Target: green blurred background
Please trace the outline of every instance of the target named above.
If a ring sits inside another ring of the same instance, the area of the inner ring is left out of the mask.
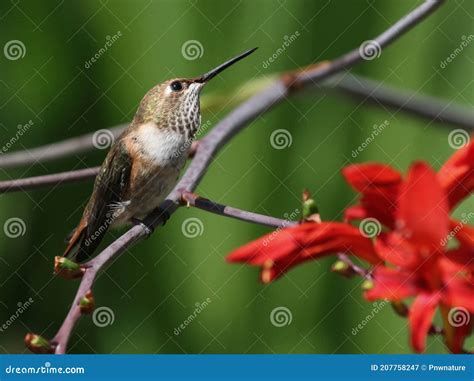
[[[257,52],[220,76],[204,90],[206,96],[218,94],[219,102],[203,112],[203,121],[217,122],[232,108],[223,106],[237,95],[235,89],[247,81],[339,56],[384,30],[422,1],[295,1],[150,1],[19,1],[0,3],[0,44],[19,39],[26,47],[25,57],[13,61],[0,54],[0,129],[2,146],[15,135],[18,124],[35,123],[8,152],[29,148],[130,121],[143,94],[155,84],[170,77],[198,75],[247,48],[260,47]],[[346,280],[330,272],[331,258],[297,267],[279,281],[265,286],[258,282],[258,269],[224,262],[224,258],[233,249],[271,230],[184,207],[150,238],[136,245],[98,277],[94,290],[97,305],[112,309],[115,322],[105,327],[97,327],[89,317],[81,320],[70,341],[71,353],[409,353],[407,322],[386,306],[374,314],[374,306],[363,299],[359,279]],[[300,191],[306,186],[313,192],[325,220],[340,220],[343,208],[353,202],[355,195],[343,181],[339,170],[349,162],[382,161],[404,171],[415,158],[425,160],[437,169],[451,154],[447,127],[329,93],[311,91],[292,97],[251,124],[221,151],[196,192],[224,204],[282,217],[300,208]],[[23,337],[28,330],[52,338],[65,316],[79,283],[56,278],[52,272],[53,258],[64,251],[64,238],[76,224],[92,189],[90,182],[0,196],[0,223],[17,216],[25,222],[26,234],[15,239],[0,233],[0,321],[6,321],[30,296],[34,302],[0,336],[0,350],[6,353],[24,353]],[[469,46],[443,69],[440,65],[473,30],[474,2],[451,0],[420,25],[382,52],[380,58],[360,64],[353,72],[395,86],[473,106],[473,46]],[[53,162],[0,171],[1,180],[99,165],[106,151],[98,150]],[[391,123],[355,160],[350,153],[385,119]],[[277,151],[270,143],[270,134],[278,128],[290,131],[293,144]],[[271,311],[280,306],[290,309],[292,323],[280,328],[270,322]],[[182,232],[183,221],[194,216],[202,222],[202,235],[188,239]],[[182,44],[195,39],[203,46],[202,56],[192,60],[183,57]],[[122,36],[88,69],[84,64],[119,30]],[[300,36],[266,69],[264,63],[296,31]],[[208,297],[211,301],[178,336],[174,331]],[[445,353],[440,337],[428,339],[428,353]],[[370,314],[375,316],[359,333],[352,330]],[[472,198],[457,208],[457,217],[474,205]],[[104,245],[121,232],[111,232]]]

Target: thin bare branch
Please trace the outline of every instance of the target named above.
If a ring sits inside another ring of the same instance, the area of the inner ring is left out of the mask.
[[[94,179],[98,172],[100,167],[93,167],[84,169],[57,173],[48,175],[30,177],[28,178],[4,181],[0,182],[0,193],[5,193],[29,190],[48,186],[71,183]]]
[[[191,206],[219,215],[266,226],[271,227],[286,227],[297,224],[297,222],[268,216],[239,209],[217,203],[206,198],[203,198],[191,192],[183,191],[182,194],[182,199],[185,206]]]
[[[94,149],[94,134],[97,132],[93,132],[58,142],[34,148],[3,154],[0,157],[0,168],[8,168],[39,163],[45,163],[76,154],[88,152]],[[126,128],[127,124],[121,124],[107,129],[111,134],[110,138],[117,138],[124,129]]]
[[[425,119],[432,121],[449,124],[470,130],[474,129],[474,112],[466,107],[461,106],[448,101],[429,96],[419,95],[411,91],[407,91],[384,85],[383,86],[380,82],[349,74],[341,76],[331,77],[326,83],[328,87],[340,92],[371,103],[377,106],[386,106],[393,109],[398,112],[401,111]]]

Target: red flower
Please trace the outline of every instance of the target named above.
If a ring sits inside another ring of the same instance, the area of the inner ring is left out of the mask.
[[[381,298],[399,302],[409,297],[416,297],[408,310],[411,333],[411,344],[416,351],[422,352],[436,310],[439,306],[443,317],[445,341],[452,352],[461,352],[464,338],[471,332],[470,315],[474,313],[474,229],[466,224],[470,217],[459,221],[450,220],[449,212],[474,190],[474,142],[454,154],[437,174],[426,164],[418,162],[411,167],[405,181],[397,171],[388,166],[376,163],[347,166],[342,172],[350,185],[361,194],[360,204],[349,208],[345,212],[345,223],[328,222],[320,223],[306,223],[271,233],[234,251],[227,259],[232,262],[245,262],[262,267],[261,279],[265,282],[272,281],[297,264],[337,252],[353,254],[375,266],[373,273],[373,286],[365,294],[367,299],[372,300]],[[387,229],[371,241],[348,221],[365,218],[377,219]],[[467,324],[461,325],[453,324],[450,318],[453,310],[459,310],[466,314]],[[451,240],[456,241],[458,246],[447,249]]]
[[[396,213],[396,227],[393,231],[381,236],[375,243],[376,251],[388,262],[398,267],[394,268],[383,266],[376,267],[374,274],[374,287],[365,294],[369,300],[383,298],[394,301],[398,301],[414,295],[416,297],[409,310],[409,318],[411,330],[411,344],[418,353],[424,351],[426,336],[431,326],[433,317],[437,307],[447,312],[454,308],[461,308],[474,313],[474,299],[472,295],[473,289],[462,274],[464,267],[457,265],[446,258],[443,241],[448,236],[450,223],[448,215],[448,200],[433,171],[424,163],[418,163],[411,167],[407,180],[401,186]],[[470,291],[471,298],[466,297]]]
[[[262,267],[261,279],[265,284],[276,279],[291,268],[300,263],[337,252],[355,253],[368,262],[374,264],[380,263],[380,259],[376,255],[371,240],[361,235],[359,229],[345,223],[314,223],[310,222],[287,228],[264,236],[236,250],[228,256],[227,260],[231,262],[243,262]]]

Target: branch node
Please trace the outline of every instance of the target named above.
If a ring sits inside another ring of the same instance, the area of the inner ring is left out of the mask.
[[[280,77],[281,81],[289,92],[292,92],[300,90],[305,87],[304,83],[301,81],[299,79],[302,74],[312,72],[310,73],[315,73],[315,72],[324,68],[330,65],[330,60],[326,60],[304,67],[303,69],[299,69],[283,73]]]

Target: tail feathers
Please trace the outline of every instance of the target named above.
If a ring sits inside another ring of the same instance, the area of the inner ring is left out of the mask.
[[[68,246],[67,246],[63,255],[67,257],[71,258],[78,262],[83,262],[87,260],[92,254],[100,242],[100,239],[93,239],[87,235],[87,225],[81,223],[72,233],[69,239]]]
[[[74,235],[77,229],[78,228],[74,228],[65,238],[65,240],[64,238],[65,243],[69,243]]]

